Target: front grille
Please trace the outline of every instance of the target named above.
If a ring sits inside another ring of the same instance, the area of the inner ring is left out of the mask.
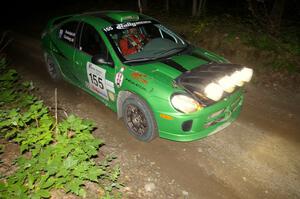
[[[209,115],[208,119],[211,119],[216,117],[223,113],[225,109],[221,109],[221,110],[215,112],[210,115]]]
[[[231,113],[232,112],[234,112],[239,106],[240,104],[241,106],[242,99],[240,96],[238,99],[233,102],[230,106]]]
[[[242,97],[240,97],[238,98],[226,108],[224,109],[222,109],[213,113],[208,116],[207,120],[210,120],[204,124],[204,128],[207,128],[211,126],[215,125],[220,122],[224,122],[228,120],[231,116],[233,112],[235,112],[240,105],[241,105],[242,101]]]
[[[220,117],[222,118],[219,118],[215,120],[208,122],[203,126],[206,128],[207,128],[216,124],[223,121],[225,117]]]

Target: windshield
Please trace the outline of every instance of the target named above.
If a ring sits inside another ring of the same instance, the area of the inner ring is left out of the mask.
[[[154,60],[163,57],[170,56],[179,52],[180,52],[187,47],[187,43],[181,38],[176,34],[162,25],[151,21],[139,21],[137,22],[131,22],[113,25],[108,27],[104,28],[104,31],[114,47],[119,53],[118,54],[127,62]]]

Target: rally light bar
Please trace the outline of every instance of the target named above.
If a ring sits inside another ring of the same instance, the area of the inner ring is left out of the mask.
[[[211,104],[216,101],[218,101],[234,91],[238,87],[242,87],[245,83],[250,81],[252,77],[253,73],[253,69],[236,64],[214,63],[203,65],[191,70],[184,73],[177,78],[176,79],[176,84],[184,88],[188,92],[196,97],[202,104],[207,105]]]

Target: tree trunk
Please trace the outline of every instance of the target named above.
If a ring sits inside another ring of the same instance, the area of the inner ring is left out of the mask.
[[[265,2],[258,2],[255,0],[247,0],[248,2],[249,9],[254,17],[255,17],[258,23],[263,27],[270,33],[275,36],[279,33],[280,29],[281,21],[284,10],[284,8],[285,0],[274,0],[271,6],[271,10],[266,6]]]
[[[202,13],[202,11],[204,0],[199,0],[198,5],[196,16],[198,16],[199,17]]]
[[[206,0],[203,0],[202,7],[202,12],[201,10],[203,16],[204,14],[205,16],[206,10]]]
[[[196,16],[197,12],[197,4],[198,0],[193,0],[192,7],[192,16]]]
[[[165,3],[166,12],[169,13],[169,0],[166,0]]]
[[[260,19],[258,12],[257,13],[257,8],[254,3],[253,0],[247,0],[248,4],[248,8],[250,11],[253,17],[254,17],[259,20],[260,20],[259,17]]]
[[[141,3],[142,3],[142,7],[143,11],[147,11],[148,9],[148,0],[142,0]]]
[[[278,34],[279,30],[280,30],[281,22],[282,17],[284,9],[285,0],[275,0],[275,1],[272,8],[270,15],[270,30],[271,34]]]
[[[138,4],[139,12],[142,13],[143,13],[142,5],[141,0],[138,0]]]

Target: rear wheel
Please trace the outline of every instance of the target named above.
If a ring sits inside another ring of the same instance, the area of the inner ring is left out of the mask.
[[[45,53],[45,56],[44,54],[47,70],[47,71],[51,78],[56,81],[61,80],[61,75],[58,67],[56,63],[53,59],[49,54]]]
[[[128,129],[130,134],[131,134],[138,139],[142,141],[149,142],[155,138],[156,138],[158,134],[157,131],[157,126],[152,112],[146,103],[141,99],[135,95],[130,95],[124,102],[122,107],[123,115],[123,119],[125,124]]]

